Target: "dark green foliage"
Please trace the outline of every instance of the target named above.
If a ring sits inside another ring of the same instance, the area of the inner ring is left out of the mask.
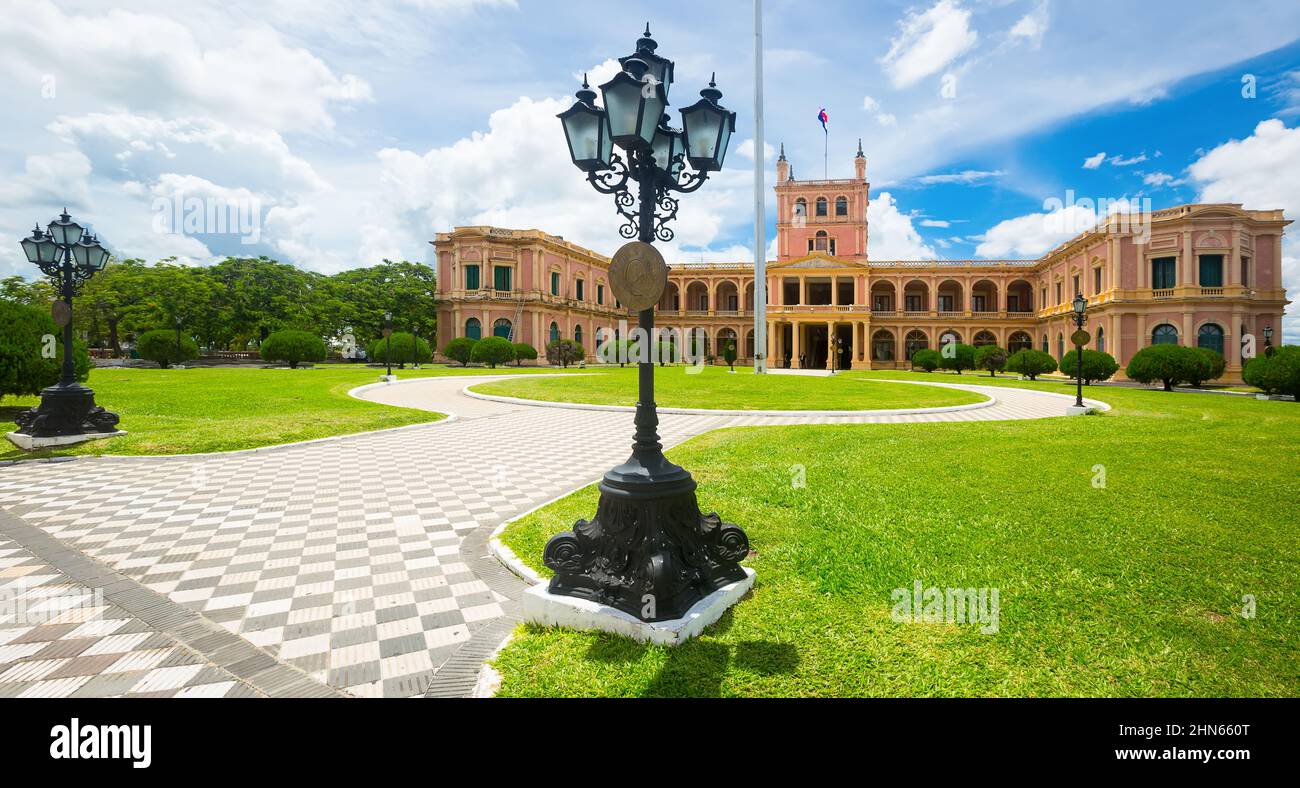
[[[261,357],[267,361],[283,361],[288,363],[290,367],[296,369],[302,361],[315,362],[323,361],[327,355],[323,339],[318,335],[305,331],[286,329],[271,334],[262,344],[260,351]]]
[[[178,342],[177,330],[171,329],[159,329],[142,333],[137,337],[136,349],[142,359],[157,362],[164,370],[172,365],[198,358],[200,350],[194,340],[182,333]]]
[[[1009,356],[1006,365],[1006,370],[1023,376],[1031,380],[1036,380],[1038,375],[1047,374],[1057,370],[1057,362],[1050,354],[1039,350],[1029,349],[1023,349]]]
[[[515,357],[516,365],[520,367],[523,360],[536,360],[538,357],[538,352],[534,347],[526,343],[514,343]]]
[[[976,348],[969,344],[953,343],[945,346],[944,350],[940,351],[940,368],[957,372],[960,376],[962,370],[975,369]]]
[[[466,337],[461,337],[452,340],[443,348],[443,355],[452,360],[460,363],[466,367],[471,358],[472,352],[477,340]]]
[[[1085,385],[1098,381],[1104,381],[1109,379],[1118,371],[1119,367],[1115,359],[1107,353],[1084,348],[1082,377]],[[1075,379],[1078,375],[1078,356],[1076,350],[1070,350],[1063,358],[1060,365],[1061,372]]]
[[[926,372],[932,372],[940,366],[941,357],[938,351],[927,349],[921,349],[914,352],[912,356],[911,363],[913,369],[920,369]]]
[[[1288,394],[1296,397],[1300,402],[1300,346],[1289,345],[1276,348],[1271,355],[1262,355],[1249,361],[1243,371],[1243,378],[1248,384],[1256,387],[1269,394]]]
[[[491,369],[500,364],[505,364],[515,359],[515,352],[514,345],[507,339],[495,336],[489,336],[478,341],[473,348],[471,354],[471,361],[478,363],[486,363]]]
[[[370,363],[381,364],[389,363],[391,353],[391,363],[403,369],[407,363],[427,363],[432,360],[432,351],[428,343],[423,339],[406,332],[395,332],[391,337],[375,339],[367,348],[368,359]]]
[[[1171,391],[1173,386],[1193,381],[1208,379],[1212,371],[1210,362],[1198,349],[1169,344],[1159,344],[1140,349],[1130,360],[1124,372],[1130,379],[1140,383],[1149,384],[1159,380],[1166,391]]]
[[[980,369],[988,370],[991,377],[995,377],[997,372],[1005,368],[1009,354],[1006,350],[995,345],[985,345],[976,349],[975,366]]]
[[[586,353],[582,345],[573,340],[559,339],[549,343],[546,348],[547,361],[552,365],[559,365],[566,368],[571,364],[585,359]]]
[[[62,333],[45,308],[24,305],[13,301],[0,300],[0,397],[7,395],[36,395],[44,388],[58,382],[61,372],[63,356]],[[74,367],[77,380],[84,381],[88,378],[91,363],[84,343],[74,340]],[[53,348],[53,357],[43,357],[47,348]],[[53,337],[52,342],[45,337]]]
[[[1226,361],[1222,355],[1213,349],[1198,347],[1194,349],[1203,356],[1208,363],[1208,368],[1197,368],[1196,374],[1187,381],[1194,387],[1200,387],[1205,381],[1219,379],[1224,373],[1226,366]],[[1204,378],[1199,375],[1205,373]]]

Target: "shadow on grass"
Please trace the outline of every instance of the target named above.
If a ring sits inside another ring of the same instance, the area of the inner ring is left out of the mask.
[[[765,641],[746,641],[730,644],[696,638],[679,646],[666,647],[667,659],[641,693],[642,697],[720,697],[723,678],[733,668],[743,671],[765,675],[793,673],[799,664],[799,652],[793,644]],[[612,634],[602,634],[591,643],[585,656],[585,660],[613,665],[628,665],[640,661],[650,649],[665,648],[650,645]],[[729,610],[707,633],[710,638],[725,634],[731,628],[733,617]]]

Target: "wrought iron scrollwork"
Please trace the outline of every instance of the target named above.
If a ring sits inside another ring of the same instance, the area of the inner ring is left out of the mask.
[[[698,190],[708,180],[708,172],[687,170],[684,154],[678,154],[673,160],[668,171],[658,167],[648,150],[634,150],[629,152],[626,160],[617,153],[613,154],[609,168],[588,173],[586,178],[596,191],[613,196],[616,212],[625,220],[619,229],[620,236],[629,239],[648,237],[663,242],[670,242],[676,236],[668,224],[677,218],[679,203],[671,194],[687,194]],[[634,182],[638,185],[638,194],[653,193],[653,209],[647,213],[653,223],[649,228],[642,228],[642,210],[639,197],[630,186]]]

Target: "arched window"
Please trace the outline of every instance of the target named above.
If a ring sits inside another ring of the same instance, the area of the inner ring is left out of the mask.
[[[1160,324],[1153,329],[1152,336],[1152,345],[1167,344],[1179,344],[1178,333],[1176,328],[1169,324]]]
[[[979,347],[991,345],[996,345],[997,341],[995,335],[988,331],[980,331],[975,336],[973,341],[974,347]]]
[[[511,337],[512,324],[510,320],[502,318],[495,321],[493,327],[493,336],[510,339]]]
[[[908,333],[905,338],[905,352],[907,360],[911,360],[915,352],[921,350],[928,349],[928,338],[926,334],[919,330],[913,330]]]
[[[1049,352],[1049,339],[1047,334],[1043,334],[1042,339],[1041,346],[1042,352]]]
[[[1065,342],[1063,333],[1058,333],[1057,351],[1058,361],[1062,360],[1065,353]]]
[[[800,198],[796,200],[794,207],[794,216],[797,218],[805,218],[807,214],[807,207],[806,200]]]
[[[826,198],[822,197],[816,200],[816,217],[826,217],[828,214],[828,202]]]
[[[1022,331],[1016,331],[1009,337],[1007,349],[1009,353],[1014,353],[1020,350],[1032,349],[1032,338],[1026,333]]]
[[[872,359],[878,361],[893,361],[895,357],[895,341],[893,333],[882,329],[873,335],[872,348]]]
[[[1224,353],[1224,330],[1216,324],[1211,323],[1207,323],[1200,328],[1198,334],[1198,347],[1214,350],[1222,356]]]
[[[549,327],[549,342],[553,342],[559,340],[561,337],[559,328],[557,322],[552,322]]]
[[[823,230],[816,233],[814,248],[817,251],[828,251],[829,245],[829,240],[828,233]]]
[[[835,207],[835,215],[838,217],[848,216],[848,202],[846,197],[841,196],[841,197],[836,198]]]
[[[581,325],[576,325],[574,329],[574,341],[581,345],[583,336]]]
[[[1096,344],[1098,352],[1105,352],[1105,336],[1103,327],[1097,327]]]
[[[470,318],[466,321],[465,328],[465,337],[477,340],[481,338],[482,332],[480,319],[475,318]]]

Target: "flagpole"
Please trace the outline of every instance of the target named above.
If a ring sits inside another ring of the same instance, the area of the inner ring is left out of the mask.
[[[754,52],[755,70],[754,93],[755,152],[754,161],[754,208],[755,212],[754,245],[755,274],[754,287],[754,373],[761,375],[766,373],[767,366],[766,273],[766,231],[764,174],[765,164],[763,59],[763,35],[762,0],[754,0]]]

